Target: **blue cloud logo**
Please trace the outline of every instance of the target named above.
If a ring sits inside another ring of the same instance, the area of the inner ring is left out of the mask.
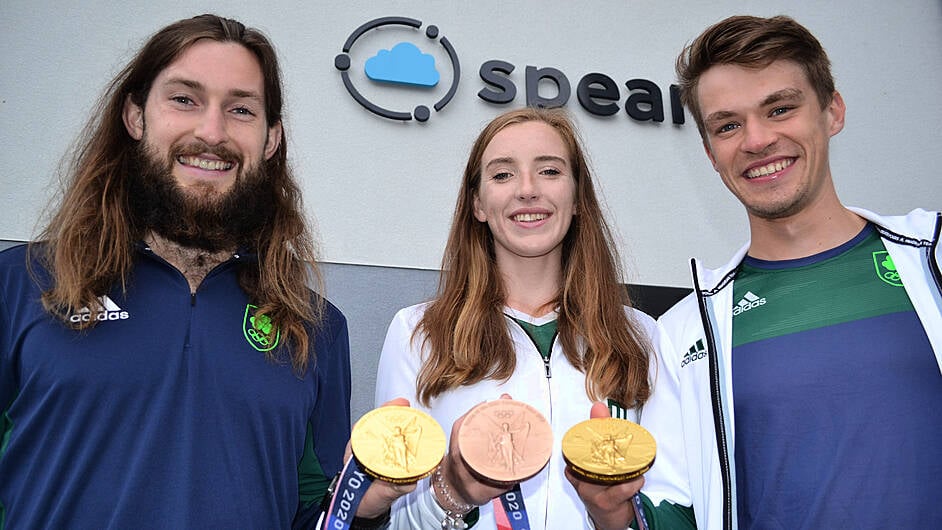
[[[353,65],[350,52],[356,42],[364,33],[386,26],[403,26],[417,30],[421,29],[423,25],[421,20],[403,17],[382,17],[367,22],[355,29],[344,42],[341,53],[334,57],[334,66],[339,71],[343,85],[352,98],[367,110],[379,116],[393,120],[426,122],[430,117],[432,108],[436,112],[440,112],[453,98],[456,94],[460,77],[460,64],[455,49],[447,38],[441,35],[437,26],[429,25],[425,27],[424,35],[431,41],[439,44],[448,56],[452,71],[452,80],[447,92],[430,107],[424,104],[417,105],[410,111],[391,109],[380,106],[366,98],[355,86],[349,72]],[[431,55],[423,54],[417,46],[408,42],[401,42],[389,50],[382,49],[364,63],[364,68],[367,78],[375,81],[408,85],[416,87],[428,88],[436,86],[441,78],[435,66],[435,58]]]
[[[418,47],[408,42],[400,42],[390,50],[381,49],[377,54],[366,61],[365,70],[367,77],[375,81],[429,87],[433,87],[438,84],[440,75],[435,67],[435,60],[432,55],[422,53]]]

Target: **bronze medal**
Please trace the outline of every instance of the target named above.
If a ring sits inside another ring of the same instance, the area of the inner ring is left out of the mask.
[[[405,406],[382,406],[364,414],[354,426],[351,435],[351,447],[354,456],[362,469],[373,478],[400,484],[413,483],[431,474],[441,461],[445,453],[446,445],[445,435],[439,424],[429,415],[419,410]]]
[[[656,452],[656,442],[651,433],[639,425],[627,420],[616,418],[595,418],[575,424],[565,435],[562,440],[563,457],[574,473],[589,481],[608,484],[628,481],[645,473],[653,464]]]
[[[507,399],[498,399],[477,405],[466,415],[457,435],[459,450],[465,462],[479,477],[496,484],[508,484],[523,481],[537,474],[547,464],[552,453],[553,437],[551,426],[538,410],[523,402]]]

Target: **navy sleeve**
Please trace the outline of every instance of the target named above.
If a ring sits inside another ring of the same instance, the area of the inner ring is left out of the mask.
[[[325,302],[324,323],[316,343],[316,352],[317,404],[310,419],[314,435],[314,449],[325,475],[330,478],[342,468],[344,451],[350,435],[351,423],[350,399],[351,395],[351,377],[349,339],[346,319],[340,311],[329,302]]]
[[[6,431],[5,414],[16,394],[16,386],[14,364],[12,358],[12,329],[10,316],[7,310],[9,303],[5,286],[0,291],[0,322],[4,323],[0,328],[0,439],[3,439]],[[4,275],[2,279],[5,285],[9,275],[4,271],[0,271]]]
[[[17,356],[14,350],[18,331],[16,325],[26,323],[25,307],[35,303],[33,298],[38,299],[40,294],[27,270],[26,261],[27,257],[25,244],[5,250],[0,257],[0,328],[0,442],[4,439],[8,427],[6,413],[19,391],[19,379],[17,365]],[[43,273],[37,263],[35,267],[38,273]]]
[[[335,306],[326,301],[323,319],[312,341],[316,357],[313,375],[316,388],[316,403],[309,420],[305,446],[305,456],[299,469],[300,502],[294,523],[295,527],[308,527],[321,510],[320,503],[330,481],[342,469],[344,453],[350,433],[350,405],[351,383],[348,331],[345,318]]]

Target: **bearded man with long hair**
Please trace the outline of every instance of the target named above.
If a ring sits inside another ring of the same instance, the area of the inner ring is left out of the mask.
[[[350,373],[347,328],[343,314],[309,287],[322,285],[315,262],[315,245],[302,212],[300,191],[288,167],[279,66],[271,43],[263,34],[234,20],[204,15],[175,22],[157,32],[113,81],[78,145],[58,204],[37,241],[0,254],[0,292],[4,330],[0,337],[0,436],[0,521],[9,528],[280,528],[308,524],[331,477],[339,469],[349,432]]]

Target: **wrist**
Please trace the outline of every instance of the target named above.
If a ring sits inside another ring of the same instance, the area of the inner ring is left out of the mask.
[[[355,516],[352,521],[350,526],[350,530],[376,530],[381,528],[385,528],[390,521],[391,509],[389,507],[379,515],[374,517],[367,517]]]
[[[452,488],[450,488],[440,465],[434,472],[430,479],[430,488],[432,497],[436,503],[445,513],[445,518],[442,522],[442,528],[447,529],[463,529],[468,527],[463,518],[477,506],[467,503],[459,499]]]

